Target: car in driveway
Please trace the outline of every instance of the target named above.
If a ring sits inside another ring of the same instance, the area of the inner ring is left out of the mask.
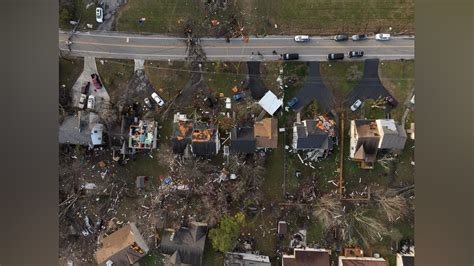
[[[94,85],[96,89],[96,90],[100,90],[102,88],[102,84],[100,80],[98,75],[94,73],[92,75],[91,73],[91,77]]]
[[[344,53],[332,53],[328,55],[327,58],[329,60],[340,60],[344,59]]]
[[[350,108],[353,112],[357,110],[362,104],[362,101],[359,99],[357,99],[351,106]]]
[[[288,54],[283,54],[282,56],[284,61],[285,60],[295,60],[299,59],[299,54],[295,53],[286,53]]]
[[[350,58],[355,57],[361,57],[365,54],[364,53],[363,51],[351,51],[348,53],[348,57]]]
[[[293,108],[298,102],[299,101],[297,97],[293,97],[288,103],[288,107],[291,108]]]
[[[104,11],[102,7],[97,7],[96,10],[96,19],[97,23],[103,23]]]
[[[308,35],[298,35],[294,37],[295,42],[308,42],[310,39]]]
[[[147,108],[151,109],[152,108],[152,104],[149,98],[145,98],[144,100],[145,104],[147,107]]]
[[[349,39],[349,36],[344,34],[337,34],[339,35],[335,35],[334,40],[337,41],[345,41]]]
[[[164,105],[164,100],[159,96],[158,95],[156,92],[153,92],[151,96],[157,103],[160,107]]]
[[[352,40],[355,41],[365,40],[369,37],[368,36],[367,34],[357,34],[352,36]]]
[[[87,95],[82,93],[80,96],[78,107],[81,109],[83,109],[85,105],[87,97]]]
[[[375,35],[375,39],[381,41],[386,41],[390,40],[391,37],[390,34],[382,33],[377,34]]]
[[[94,109],[95,105],[95,96],[91,95],[88,97],[87,104],[87,109]]]

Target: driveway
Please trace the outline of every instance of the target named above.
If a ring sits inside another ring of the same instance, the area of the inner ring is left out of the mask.
[[[246,80],[245,87],[251,90],[251,94],[252,96],[255,100],[259,100],[265,95],[268,90],[268,89],[263,82],[261,78],[260,67],[260,62],[256,61],[249,61],[251,62],[247,62],[248,72]]]
[[[305,82],[303,86],[298,92],[296,96],[299,100],[297,104],[294,108],[298,113],[307,105],[313,100],[316,100],[321,108],[328,113],[333,109],[334,105],[334,97],[331,90],[325,86],[321,79],[320,70],[320,66],[319,62],[309,62],[309,75]]]
[[[99,25],[97,29],[97,30],[102,31],[111,31],[115,30],[116,15],[119,8],[123,5],[127,3],[127,0],[107,0],[103,1],[105,6],[104,9],[104,22]]]
[[[354,89],[348,96],[346,100],[346,105],[349,106],[353,104],[358,98],[363,101],[370,98],[375,100],[380,97],[384,97],[392,95],[388,91],[382,84],[378,75],[378,71],[379,59],[366,59],[365,62],[364,75],[362,79],[359,83]]]

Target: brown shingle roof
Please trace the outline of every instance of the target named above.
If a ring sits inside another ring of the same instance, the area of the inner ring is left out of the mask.
[[[273,118],[266,118],[260,121],[254,123],[254,134],[256,141],[256,146],[264,148],[277,148],[278,144],[278,128],[277,130],[278,124],[277,119]]]
[[[290,256],[284,255],[282,259],[282,265],[285,266],[329,266],[329,252],[321,250],[307,248],[305,249],[294,249],[294,255]]]

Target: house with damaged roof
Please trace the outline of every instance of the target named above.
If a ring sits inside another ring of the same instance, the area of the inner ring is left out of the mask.
[[[282,266],[329,266],[329,258],[331,253],[330,250],[323,249],[319,249],[304,247],[306,248],[294,248],[293,253],[289,255],[285,253],[282,257]]]
[[[193,221],[186,227],[182,227],[177,230],[166,230],[161,240],[160,247],[161,253],[165,255],[165,265],[179,265],[202,266],[202,260],[205,244],[208,228],[206,223],[195,222]]]
[[[265,118],[264,120],[258,121],[254,123],[254,135],[256,142],[256,149],[274,149],[278,147],[278,120],[274,118]]]
[[[185,114],[176,113],[174,117],[172,140],[173,152],[179,154],[183,154],[188,151],[197,156],[205,156],[216,155],[220,149],[220,143],[218,127],[208,123],[199,121],[194,121],[190,119],[189,120]]]
[[[268,256],[261,255],[248,253],[236,253],[228,252],[230,253],[226,253],[224,261],[224,266],[271,266],[271,264],[270,260]]]
[[[352,120],[350,126],[350,158],[355,161],[360,162],[361,168],[366,169],[372,169],[377,158],[378,151],[388,151],[399,152],[404,149],[407,137],[406,131],[392,119],[379,119],[375,120],[359,119],[357,120]]]
[[[124,226],[100,241],[101,247],[96,251],[95,256],[98,266],[108,265],[106,266],[115,265],[130,265],[134,264],[148,253],[149,249],[146,243],[134,223],[129,224]]]
[[[295,122],[293,128],[293,135],[292,148],[297,151],[309,151],[314,153],[317,158],[326,157],[333,149],[335,134],[335,122],[324,117],[321,116],[316,119],[306,120],[299,122]]]
[[[254,134],[254,129],[252,121],[244,121],[239,123],[239,125],[231,129],[230,140],[231,144],[230,147],[230,151],[233,153],[250,154],[255,152],[257,145],[257,141]]]

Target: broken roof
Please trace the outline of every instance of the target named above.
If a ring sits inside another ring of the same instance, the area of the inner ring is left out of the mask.
[[[128,265],[133,264],[146,255],[149,249],[134,223],[127,224],[102,240],[102,247],[97,250],[95,255],[98,265],[104,265],[110,259],[115,265]]]
[[[273,118],[266,118],[260,121],[254,123],[254,136],[256,140],[256,146],[263,148],[278,148],[278,130],[277,132],[278,123],[277,119]]]
[[[224,266],[251,266],[249,265],[256,266],[271,266],[270,260],[268,256],[259,255],[248,253],[234,253],[228,252],[230,253],[226,253],[224,261]]]
[[[231,137],[230,135],[231,143],[230,149],[232,152],[243,153],[254,153],[256,148],[256,140],[254,136],[254,129],[250,121],[241,122],[240,126],[236,127],[231,130]]]
[[[202,265],[202,258],[206,239],[207,229],[207,223],[190,222],[188,227],[182,227],[175,232],[165,231],[161,240],[160,249],[162,253],[169,255],[172,263],[177,264],[177,263],[186,264],[194,266],[198,266]]]
[[[283,255],[282,260],[282,266],[329,266],[329,251],[324,249],[302,248],[294,248],[294,255]]]
[[[351,257],[339,256],[339,266],[389,266],[389,264],[386,260],[382,258],[368,257]]]
[[[294,123],[294,129],[297,137],[296,144],[296,149],[331,149],[333,145],[332,139],[330,138],[329,133],[324,131],[317,127],[317,120],[305,120],[299,123],[297,122]]]
[[[282,100],[277,98],[277,97],[274,93],[269,90],[266,93],[260,100],[258,103],[266,112],[273,116],[274,113],[283,105],[283,101]]]

